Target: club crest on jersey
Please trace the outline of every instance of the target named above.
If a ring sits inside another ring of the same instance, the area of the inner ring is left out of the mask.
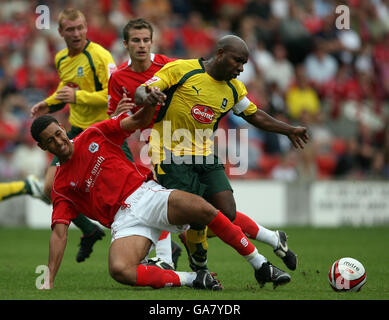
[[[89,146],[88,150],[92,153],[94,153],[98,151],[99,147],[99,145],[97,143],[93,142],[89,145]]]
[[[81,66],[79,66],[77,70],[77,77],[81,77],[84,76],[83,67]]]
[[[215,117],[215,114],[211,108],[207,106],[201,105],[196,105],[192,108],[191,113],[192,115],[195,120],[203,124],[211,124]]]
[[[224,97],[222,103],[220,107],[221,107],[221,109],[225,110],[227,106],[228,102],[229,101],[225,98]]]

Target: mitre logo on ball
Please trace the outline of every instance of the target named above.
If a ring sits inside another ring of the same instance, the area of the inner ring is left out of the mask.
[[[332,288],[336,291],[359,291],[366,282],[366,274],[364,266],[357,260],[349,257],[345,257],[347,258],[342,258],[334,262],[331,267],[329,273],[329,282]]]

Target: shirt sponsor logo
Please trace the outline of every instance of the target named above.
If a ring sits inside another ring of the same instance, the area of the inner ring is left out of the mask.
[[[211,124],[215,117],[215,114],[211,108],[207,106],[200,105],[196,105],[192,108],[191,113],[192,115],[195,120],[203,124]]]
[[[101,166],[102,164],[105,160],[105,158],[101,156],[97,157],[97,158],[93,168],[92,167],[91,173],[88,179],[85,180],[86,186],[85,192],[90,192],[90,189],[93,188],[94,184],[102,169]]]
[[[98,151],[99,147],[99,145],[97,143],[93,142],[89,145],[89,146],[88,150],[92,153],[94,153]]]
[[[69,83],[65,83],[67,84],[65,85],[69,87],[77,90],[80,89],[80,88],[78,84],[71,82],[67,82]]]

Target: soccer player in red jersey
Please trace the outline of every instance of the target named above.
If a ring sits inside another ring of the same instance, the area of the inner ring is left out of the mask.
[[[117,114],[126,111],[130,111],[130,109],[123,110],[118,107],[124,95],[131,100],[123,100],[122,103],[130,101],[133,101],[135,91],[138,86],[149,79],[167,63],[175,60],[160,54],[151,53],[153,30],[152,26],[145,19],[139,18],[130,21],[123,29],[123,43],[130,56],[129,60],[120,66],[110,77],[108,85],[108,115]],[[136,112],[137,108],[131,111]],[[159,107],[157,105],[157,112]]]
[[[129,21],[123,29],[123,44],[130,56],[129,60],[122,64],[111,76],[108,83],[108,109],[107,113],[111,116],[125,112],[135,112],[140,108],[132,104],[136,88],[150,78],[167,63],[174,60],[163,55],[151,53],[152,40],[153,36],[153,28],[149,22],[141,18],[137,18]],[[149,262],[165,268],[167,264],[175,269],[177,264],[178,258],[181,253],[181,248],[172,240],[169,232],[162,232],[160,239],[156,246],[156,260],[150,259]],[[154,121],[146,127],[151,128]],[[155,115],[159,109],[159,105],[157,105]]]
[[[222,290],[221,286],[208,270],[200,270],[196,272],[178,272],[141,264],[151,248],[152,244],[156,244],[161,231],[182,232],[194,223],[207,225],[218,237],[231,246],[252,265],[256,279],[261,286],[270,281],[276,286],[290,282],[290,275],[280,270],[268,262],[248,239],[239,227],[231,223],[227,217],[199,196],[179,190],[166,189],[154,181],[150,170],[127,160],[124,153],[120,147],[125,139],[138,129],[143,128],[151,122],[157,102],[163,103],[166,97],[158,88],[146,89],[147,96],[143,103],[144,107],[132,115],[122,114],[89,127],[72,141],[67,137],[65,129],[53,117],[46,115],[36,118],[31,126],[31,134],[41,148],[57,156],[59,160],[51,195],[53,207],[48,267],[49,271],[41,289],[52,289],[55,277],[59,269],[66,245],[68,225],[81,212],[85,212],[88,217],[111,229],[112,240],[109,252],[109,271],[112,278],[121,283],[134,286],[149,286],[156,288],[171,286],[186,286],[214,290]]]

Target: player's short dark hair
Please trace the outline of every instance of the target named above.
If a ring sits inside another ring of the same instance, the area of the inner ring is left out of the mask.
[[[133,19],[128,22],[123,29],[123,38],[125,42],[128,42],[129,38],[129,33],[130,29],[138,29],[136,30],[144,29],[148,29],[150,32],[151,38],[152,40],[153,34],[153,28],[151,24],[149,22],[142,18],[136,18],[138,19]]]
[[[48,115],[44,115],[35,119],[31,125],[30,131],[33,138],[33,139],[39,143],[41,142],[40,135],[40,133],[48,127],[53,122],[58,124],[59,126],[59,123],[55,117]]]

